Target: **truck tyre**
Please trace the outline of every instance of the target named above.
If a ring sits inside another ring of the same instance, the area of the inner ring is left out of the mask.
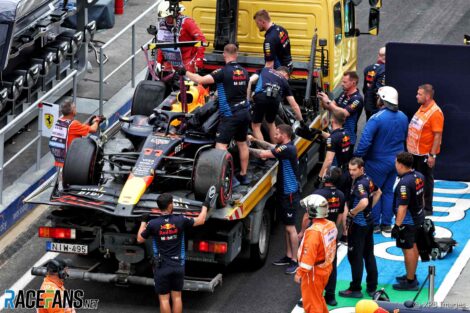
[[[269,250],[271,230],[271,217],[270,212],[266,207],[264,208],[261,223],[258,243],[254,243],[250,245],[250,265],[253,269],[257,269],[263,266],[267,258]]]
[[[87,138],[78,138],[73,140],[67,152],[67,156],[65,160],[63,171],[63,182],[65,186],[72,185],[94,185],[98,184],[101,175],[100,152],[96,143],[92,139],[85,137]]]
[[[164,83],[160,81],[153,81],[143,80],[137,85],[133,96],[131,110],[131,115],[141,115],[148,116],[153,113],[153,109],[157,107],[164,100],[166,88]]]
[[[193,183],[195,196],[197,200],[203,201],[209,188],[214,185],[219,195],[217,201],[217,207],[225,207],[231,197],[232,191],[232,180],[234,168],[232,155],[228,151],[216,149],[208,149],[200,153],[196,161],[196,164],[193,170]]]

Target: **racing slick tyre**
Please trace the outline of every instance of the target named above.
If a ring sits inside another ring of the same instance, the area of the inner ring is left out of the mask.
[[[263,211],[259,233],[259,239],[257,243],[250,244],[250,266],[253,269],[258,269],[263,266],[267,258],[269,250],[271,230],[271,220],[272,222],[270,211],[266,207]]]
[[[234,167],[232,155],[228,151],[216,149],[208,149],[200,153],[196,161],[196,164],[194,168],[193,179],[194,192],[197,200],[204,200],[207,192],[212,185],[214,185],[219,195],[217,201],[217,207],[225,207],[231,197],[232,191],[232,179],[234,171]]]
[[[86,136],[85,138],[78,138],[73,140],[67,152],[67,156],[65,160],[63,171],[63,182],[65,186],[74,185],[94,185],[98,184],[101,174],[102,166],[100,160],[102,156],[96,142]]]
[[[148,116],[152,114],[154,108],[161,104],[164,99],[165,95],[166,88],[164,83],[160,81],[152,81],[144,80],[139,83],[136,87],[132,100],[131,115],[141,115]]]

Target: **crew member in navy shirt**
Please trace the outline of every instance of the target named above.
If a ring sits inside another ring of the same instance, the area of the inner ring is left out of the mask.
[[[168,193],[164,193],[159,196],[157,200],[157,204],[162,215],[149,221],[149,214],[142,215],[142,221],[137,236],[137,241],[142,244],[148,239],[152,239],[155,289],[160,301],[160,312],[182,312],[182,304],[181,293],[184,283],[185,247],[185,239],[184,235],[187,228],[203,225],[205,222],[208,208],[214,208],[217,197],[214,186],[210,188],[214,190],[209,190],[203,203],[201,211],[196,218],[188,218],[183,215],[177,215],[173,214],[173,199],[172,195]],[[170,295],[173,305],[173,311],[170,305]]]
[[[348,289],[339,292],[339,296],[353,298],[362,298],[361,286],[364,264],[367,272],[366,282],[367,286],[367,295],[371,296],[376,292],[378,281],[378,274],[376,260],[374,254],[373,227],[373,223],[371,211],[372,206],[376,204],[381,195],[381,191],[364,172],[364,161],[360,158],[353,158],[349,163],[349,172],[353,181],[347,204],[349,209],[348,214],[348,259],[351,266],[352,276],[352,280]]]
[[[253,18],[260,31],[265,31],[265,39],[263,44],[263,48],[265,60],[265,67],[277,69],[278,67],[283,66],[288,67],[291,72],[293,67],[291,53],[291,49],[289,36],[287,30],[281,26],[277,25],[272,22],[268,12],[265,10],[260,10],[255,13]]]
[[[359,117],[359,112],[362,112],[363,102],[363,98],[358,89],[357,86],[359,78],[356,72],[352,71],[349,71],[344,73],[342,80],[343,93],[338,96],[334,101],[330,100],[327,94],[323,92],[319,92],[318,95],[321,101],[323,107],[331,112],[343,112],[346,116],[346,120],[344,126],[345,130],[349,134],[352,147],[351,148],[351,153],[353,152],[353,148],[356,142],[357,135],[356,137],[357,124]]]
[[[394,212],[396,216],[395,224],[392,230],[392,237],[396,239],[396,246],[402,249],[404,256],[406,268],[406,275],[396,277],[398,283],[392,286],[394,290],[413,291],[418,290],[419,284],[416,276],[419,254],[418,249],[420,249],[424,238],[423,226],[424,220],[424,176],[413,169],[413,154],[406,152],[400,152],[396,158],[395,165],[399,179],[395,185],[394,194]]]
[[[240,172],[237,177],[238,181],[233,182],[237,184],[247,185],[251,182],[247,175],[249,156],[248,147],[246,142],[248,130],[251,118],[249,111],[249,105],[247,101],[247,89],[249,80],[249,76],[247,71],[237,63],[238,48],[233,44],[227,44],[224,48],[223,54],[226,64],[223,68],[218,69],[207,75],[203,76],[181,69],[180,74],[185,75],[190,79],[200,84],[209,85],[215,83],[217,86],[219,110],[221,116],[216,134],[216,149],[226,149],[233,138],[237,142],[240,158]]]
[[[254,101],[253,109],[252,126],[254,136],[259,139],[263,139],[261,128],[261,124],[265,118],[268,128],[270,137],[269,141],[273,143],[276,129],[275,120],[278,113],[279,106],[285,98],[294,112],[297,121],[303,120],[300,108],[294,97],[288,82],[289,75],[289,71],[287,67],[281,66],[276,70],[268,68],[263,68],[259,74],[255,74],[250,77],[248,89],[248,98]],[[253,97],[251,93],[252,87],[256,82]]]
[[[295,225],[297,212],[300,207],[300,196],[299,173],[297,153],[296,146],[292,143],[293,131],[291,126],[285,124],[277,125],[275,137],[276,145],[257,139],[249,135],[248,140],[257,145],[262,149],[250,148],[250,154],[259,158],[276,158],[279,162],[277,173],[276,191],[278,202],[278,214],[285,225],[286,237],[286,255],[272,264],[276,265],[288,265],[285,274],[295,274],[298,266],[297,261],[298,237]]]

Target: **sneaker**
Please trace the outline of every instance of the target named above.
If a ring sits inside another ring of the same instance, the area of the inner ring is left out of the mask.
[[[289,274],[289,275],[297,273],[296,272],[298,267],[298,263],[295,261],[291,261],[290,265],[286,268],[285,273],[285,274]]]
[[[240,184],[243,185],[249,185],[251,181],[248,177],[248,175],[237,175],[237,178]]]
[[[380,233],[381,232],[381,228],[380,225],[375,225],[373,229],[373,233]]]
[[[273,265],[279,266],[290,265],[292,261],[292,259],[286,256],[283,257],[276,261],[272,262],[272,266]]]
[[[353,291],[349,289],[341,291],[339,291],[339,295],[342,297],[351,298],[363,298],[363,295],[361,291]]]
[[[336,300],[334,295],[325,295],[324,298],[327,305],[332,306],[337,306],[338,304],[338,302]]]
[[[408,280],[402,281],[401,281],[397,284],[393,284],[392,288],[395,290],[402,291],[416,291],[419,289],[418,282],[416,279],[411,282],[408,282]]]
[[[381,231],[383,231],[385,233],[390,234],[392,229],[393,228],[389,225],[381,225],[380,227]]]
[[[395,277],[397,282],[399,283],[403,281],[406,281],[407,280],[407,276],[405,273],[404,275]],[[415,274],[415,279],[419,285],[419,280],[418,282],[417,277]]]
[[[235,175],[234,177],[233,175],[232,180],[232,188],[234,188],[240,185],[240,182]]]

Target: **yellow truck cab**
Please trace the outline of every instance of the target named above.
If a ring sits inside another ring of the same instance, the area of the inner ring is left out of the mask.
[[[210,43],[206,51],[206,64],[205,69],[209,70],[213,68],[215,63],[220,63],[221,59],[213,56],[224,46],[217,47],[218,41],[233,42],[228,29],[224,29],[233,17],[238,13],[236,40],[239,45],[239,62],[244,65],[252,72],[254,68],[264,66],[263,51],[264,32],[259,31],[253,18],[254,14],[259,10],[264,9],[268,11],[272,22],[282,26],[288,31],[291,44],[291,52],[294,63],[293,79],[306,79],[311,51],[315,49],[315,62],[314,67],[320,71],[318,77],[322,77],[320,86],[326,91],[331,91],[340,86],[341,79],[345,71],[355,70],[357,63],[357,37],[360,33],[355,26],[355,7],[362,1],[358,0],[283,0],[257,1],[246,0],[232,1],[198,0],[184,2],[185,14],[194,18]],[[378,29],[378,9],[381,5],[380,1],[370,0],[372,8],[369,23],[370,33],[376,34]],[[312,48],[312,39],[316,33],[317,39]],[[225,39],[216,38],[217,32]],[[305,89],[305,80],[302,83]],[[224,12],[229,12],[224,17]]]

